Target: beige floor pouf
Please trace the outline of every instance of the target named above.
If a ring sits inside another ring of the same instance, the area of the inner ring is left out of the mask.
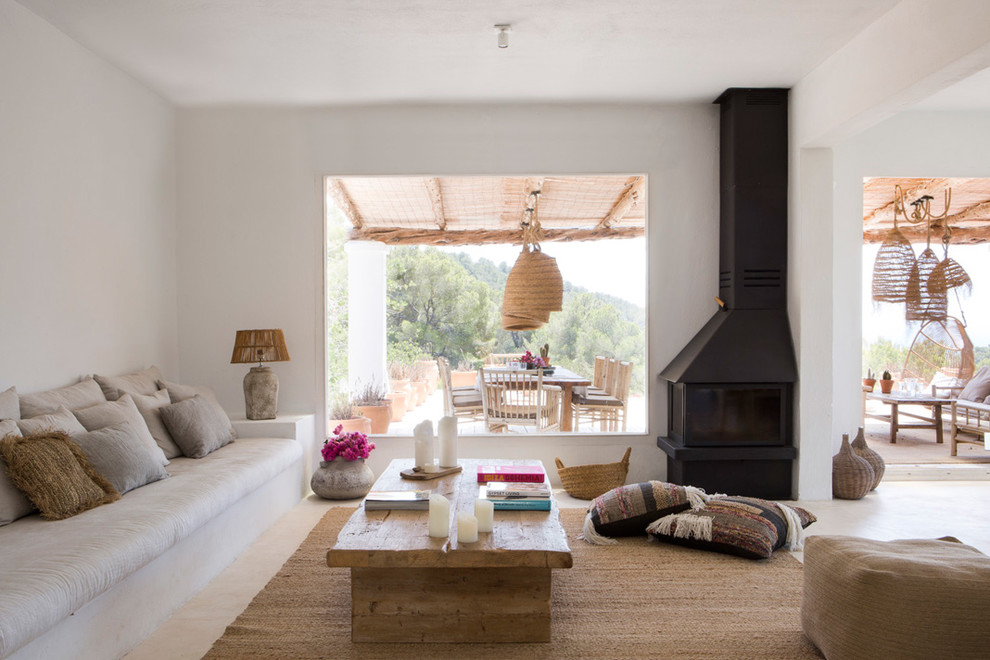
[[[990,658],[990,557],[970,546],[947,540],[909,540],[884,542],[844,536],[812,536],[805,540],[804,569],[804,591],[801,615],[804,632],[829,660],[896,658],[900,660],[946,658],[957,660]]]

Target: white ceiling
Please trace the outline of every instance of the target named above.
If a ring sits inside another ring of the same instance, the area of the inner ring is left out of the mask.
[[[944,89],[915,105],[913,109],[932,110],[984,110],[990,108],[990,69],[986,69]]]
[[[791,86],[894,4],[897,0],[193,0],[19,0],[26,6],[83,44],[180,105],[229,104],[343,104],[419,102],[574,101],[710,102],[725,88],[735,86]],[[509,49],[498,50],[493,24],[512,23]]]

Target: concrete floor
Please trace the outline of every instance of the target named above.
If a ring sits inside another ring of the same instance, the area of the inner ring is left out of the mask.
[[[990,555],[990,518],[973,513],[990,510],[990,482],[946,481],[885,481],[877,490],[858,501],[834,500],[797,503],[813,512],[819,520],[808,529],[808,534],[842,534],[885,540],[900,538],[929,538],[952,535]],[[237,560],[125,658],[129,660],[199,659],[279,569],[331,506],[356,506],[360,501],[333,503],[312,496],[297,505],[268,530]],[[583,508],[588,504],[559,492],[558,500],[563,507]]]

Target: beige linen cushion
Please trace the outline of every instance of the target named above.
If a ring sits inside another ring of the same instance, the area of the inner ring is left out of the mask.
[[[172,403],[178,403],[194,397],[198,394],[203,396],[206,400],[214,406],[219,413],[228,419],[229,430],[232,438],[236,438],[236,433],[229,421],[226,413],[220,404],[214,392],[209,388],[205,386],[193,386],[163,381],[158,382],[159,387],[167,389],[170,399]]]
[[[184,455],[191,458],[200,458],[233,441],[229,428],[230,422],[226,415],[204,396],[197,395],[189,399],[160,408],[163,421]]]
[[[22,437],[7,436],[0,441],[0,454],[6,462],[9,476],[14,485],[25,493],[46,520],[61,520],[95,507],[117,500],[120,496],[106,479],[96,472],[81,449],[64,432],[46,432],[35,435]]]
[[[29,418],[22,418],[16,422],[23,435],[29,435],[48,430],[62,431],[71,436],[86,432],[86,429],[64,405],[52,413]]]
[[[903,660],[929,660],[933,658],[973,659],[986,658],[990,644],[990,628],[985,621],[990,605],[990,558],[973,547],[945,539],[882,541],[840,536],[811,536],[806,541],[804,559],[804,590],[801,616],[804,633],[829,658],[873,660],[884,658]]]
[[[19,398],[15,387],[11,387],[0,394],[0,420],[16,420],[20,418]]]
[[[94,378],[101,388],[106,399],[110,401],[115,401],[124,393],[130,394],[153,395],[158,390],[157,381],[162,379],[163,375],[157,366],[152,366],[141,371],[130,374],[118,376],[110,376],[94,375]]]
[[[29,418],[54,412],[62,405],[71,411],[79,408],[91,406],[106,400],[101,389],[94,379],[88,378],[73,385],[37,393],[20,395],[19,400],[21,418]]]
[[[106,477],[117,491],[122,494],[139,487],[169,477],[160,460],[161,453],[156,444],[153,449],[142,442],[134,442],[135,432],[127,421],[73,437],[72,441],[79,445],[97,472]]]
[[[144,444],[148,451],[152,451],[158,456],[160,465],[167,465],[169,461],[152,436],[144,419],[129,394],[124,394],[118,400],[104,403],[74,411],[75,416],[87,431],[93,431],[124,422],[129,424],[133,432],[134,441]]]
[[[19,518],[28,515],[34,511],[34,507],[23,493],[13,485],[8,475],[5,462],[0,457],[0,526],[8,524]],[[13,437],[21,437],[20,429],[13,420],[0,421],[0,439],[9,435]]]
[[[151,395],[130,394],[143,418],[152,436],[167,458],[171,459],[182,455],[180,448],[176,444],[161,419],[160,408],[171,403],[167,390],[162,389]]]
[[[977,402],[984,401],[990,394],[990,367],[984,366],[973,376],[957,397],[960,399]]]

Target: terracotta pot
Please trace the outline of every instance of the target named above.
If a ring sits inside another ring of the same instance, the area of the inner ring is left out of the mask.
[[[422,366],[423,372],[430,385],[430,391],[435,390],[439,381],[439,368],[436,360],[422,360],[417,363]]]
[[[332,462],[321,461],[319,467],[314,473],[311,479],[311,487],[318,496],[327,499],[353,499],[367,495],[375,481],[374,473],[365,463],[365,459],[349,461],[338,455]]]
[[[871,392],[875,388],[876,379],[864,378],[862,382],[864,387],[868,387]]]
[[[356,417],[345,420],[329,420],[327,429],[329,433],[333,433],[333,430],[339,425],[343,426],[342,432],[347,433],[357,431],[367,434],[371,434],[371,423],[369,419],[365,417]]]
[[[418,400],[420,405],[425,403],[430,394],[429,381],[427,380],[421,380],[417,381],[412,381],[411,385],[417,389]]]
[[[403,392],[408,394],[410,390],[410,379],[391,379],[391,388],[393,392]]]
[[[376,434],[382,434],[387,433],[389,425],[391,421],[392,413],[391,405],[386,402],[384,405],[362,405],[356,406],[363,416],[370,421],[371,433]]]
[[[402,420],[406,412],[409,393],[405,391],[399,391],[397,392],[393,392],[388,395],[388,398],[391,404],[392,413],[391,422],[398,422]]]
[[[414,386],[410,380],[406,406],[407,412],[413,410],[420,404],[419,397],[419,391],[417,387]]]
[[[451,371],[451,379],[452,387],[471,387],[475,385],[477,381],[477,372],[473,371]]]
[[[895,382],[894,380],[881,380],[879,381],[881,389],[881,392],[887,394],[891,393],[893,386]]]

